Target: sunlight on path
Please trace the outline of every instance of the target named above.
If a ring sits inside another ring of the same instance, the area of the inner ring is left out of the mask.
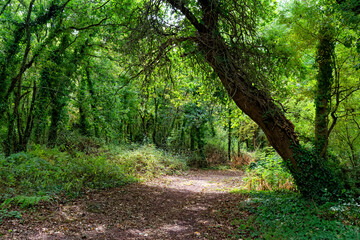
[[[82,197],[62,204],[45,205],[30,215],[24,216],[24,220],[15,220],[6,227],[12,231],[4,231],[3,239],[45,239],[49,240],[62,239],[113,239],[140,240],[144,239],[169,240],[176,239],[180,240],[189,239],[226,239],[237,228],[232,223],[233,217],[246,215],[237,207],[240,201],[244,201],[244,196],[237,194],[231,194],[229,191],[242,185],[243,171],[231,171],[200,170],[196,171],[188,171],[182,175],[164,176],[148,182],[131,184],[118,188],[89,192]]]
[[[228,192],[235,188],[239,188],[243,182],[242,177],[244,172],[236,170],[219,171],[211,170],[204,171],[190,171],[185,174],[187,175],[177,176],[178,175],[170,176],[165,176],[159,179],[144,183],[149,186],[155,186],[167,188],[174,189],[181,191],[187,191],[197,193],[205,192],[206,193],[215,193]]]

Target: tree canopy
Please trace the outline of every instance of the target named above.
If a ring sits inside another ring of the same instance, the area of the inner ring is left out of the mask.
[[[302,194],[318,199],[339,197],[346,188],[359,192],[360,154],[359,82],[360,70],[359,2],[351,0],[288,1],[250,0],[243,1],[199,0],[143,0],[135,1],[97,0],[93,1],[73,0],[8,0],[0,3],[0,136],[2,143],[2,151],[6,155],[26,150],[30,144],[43,144],[67,148],[69,138],[76,135],[95,138],[114,143],[145,142],[154,144],[157,148],[168,148],[181,152],[190,152],[195,156],[191,164],[200,167],[207,166],[206,150],[212,140],[215,145],[227,141],[228,160],[232,158],[234,143],[238,143],[238,155],[242,144],[248,148],[272,146],[285,162]]]

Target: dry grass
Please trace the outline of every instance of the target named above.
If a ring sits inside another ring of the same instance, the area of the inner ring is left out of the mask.
[[[250,163],[255,161],[256,160],[249,155],[245,153],[241,153],[238,157],[237,155],[232,156],[232,160],[230,164],[231,168],[238,169],[240,169],[244,167],[249,165]]]

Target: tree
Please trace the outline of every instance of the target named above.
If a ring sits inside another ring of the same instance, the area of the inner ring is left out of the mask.
[[[223,85],[238,107],[261,127],[271,144],[288,165],[300,190],[304,195],[319,198],[327,192],[338,193],[342,187],[328,167],[321,161],[319,157],[301,148],[292,123],[287,119],[282,110],[274,101],[270,95],[265,89],[267,82],[263,80],[270,77],[266,73],[268,61],[266,46],[262,46],[261,42],[257,41],[256,34],[256,24],[259,24],[261,17],[267,14],[265,10],[272,7],[265,2],[255,1],[232,1],[225,3],[215,0],[184,1],[176,0],[169,0],[165,1],[148,1],[149,7],[154,6],[153,10],[159,14],[159,5],[170,6],[177,14],[181,14],[183,19],[175,28],[170,28],[169,32],[175,29],[181,29],[172,33],[168,39],[160,45],[162,51],[158,56],[166,53],[166,49],[178,45],[195,50],[197,56],[210,65],[221,81]],[[147,18],[152,17],[148,13]],[[157,22],[156,18],[151,20]],[[166,22],[166,18],[161,21]],[[172,26],[169,22],[167,26]],[[153,28],[158,27],[153,24]]]

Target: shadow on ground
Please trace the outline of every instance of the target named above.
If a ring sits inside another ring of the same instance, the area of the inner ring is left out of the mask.
[[[178,176],[167,176],[150,182],[139,184],[132,184],[125,187],[89,193],[81,198],[69,203],[56,205],[45,205],[36,212],[25,214],[22,220],[11,220],[0,226],[0,231],[5,239],[158,239],[236,239],[234,232],[238,228],[231,223],[234,218],[246,218],[248,214],[238,209],[239,202],[244,200],[245,196],[229,193],[229,189],[240,186],[242,172],[228,171],[193,171],[186,175]]]

